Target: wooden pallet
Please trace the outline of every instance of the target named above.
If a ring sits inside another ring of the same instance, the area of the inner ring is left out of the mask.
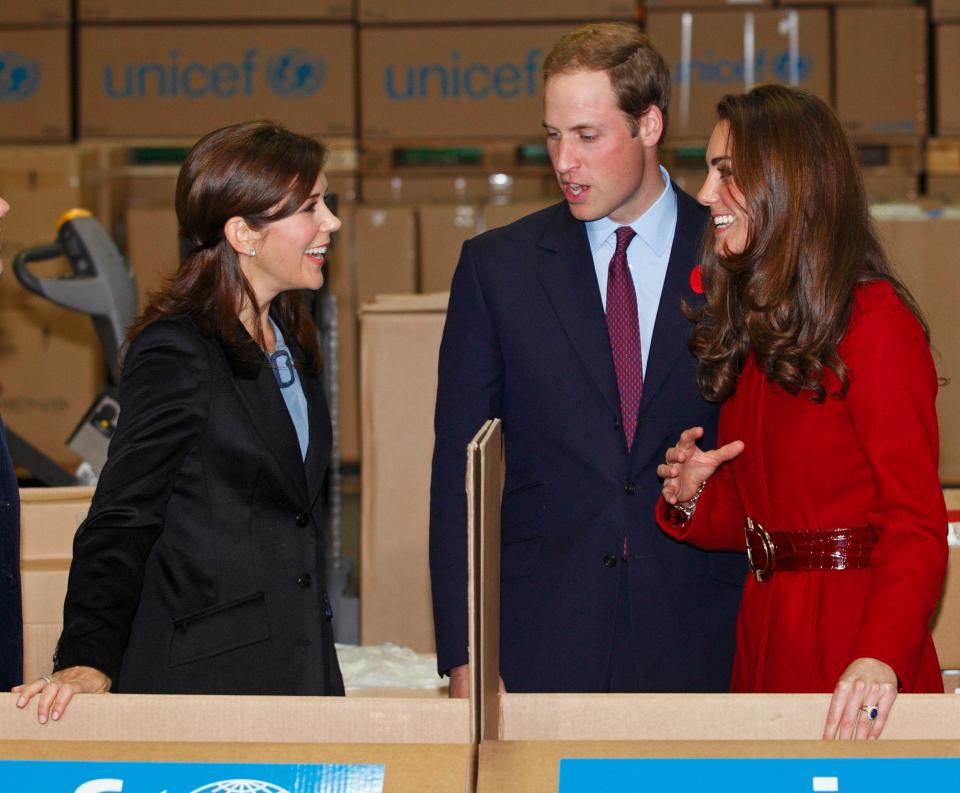
[[[137,167],[142,166],[170,166],[178,168],[186,156],[189,150],[197,141],[198,137],[161,137],[137,139],[83,139],[78,145],[85,148],[101,151],[104,162],[121,162],[123,166]],[[325,172],[329,174],[355,173],[357,169],[358,159],[356,138],[323,138],[324,145],[329,149]]]
[[[946,137],[944,138],[931,138],[927,140],[926,159],[926,168],[928,173],[940,175],[960,175],[960,137]]]
[[[366,175],[394,174],[400,171],[410,174],[442,173],[452,171],[484,173],[506,172],[511,173],[548,173],[552,170],[543,138],[533,138],[511,141],[467,140],[407,140],[376,142],[365,141],[361,144],[360,161],[361,172]]]

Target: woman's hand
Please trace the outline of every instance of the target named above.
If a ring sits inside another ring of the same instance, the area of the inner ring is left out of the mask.
[[[897,676],[889,665],[876,659],[866,657],[857,659],[850,664],[839,679],[830,703],[823,739],[876,739],[880,735],[897,695]],[[870,719],[871,711],[877,715]]]
[[[23,684],[13,687],[10,691],[20,694],[15,706],[24,709],[35,695],[39,695],[38,704],[38,723],[45,724],[50,719],[56,722],[62,717],[74,695],[80,693],[104,693],[110,691],[111,679],[95,668],[84,666],[73,666],[40,678],[28,684]]]
[[[703,427],[693,427],[684,431],[675,446],[668,449],[665,456],[665,463],[658,466],[657,475],[663,479],[662,495],[667,503],[673,505],[693,498],[701,485],[713,474],[720,465],[738,456],[745,449],[742,441],[737,440],[715,450],[704,452],[697,447],[696,443],[703,435]]]

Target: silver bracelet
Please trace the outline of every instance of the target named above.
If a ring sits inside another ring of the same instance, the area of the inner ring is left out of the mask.
[[[697,503],[705,487],[706,480],[700,483],[695,493],[690,499],[682,502],[678,502],[673,506],[677,509],[685,516],[685,521],[689,521],[692,517],[695,511]]]

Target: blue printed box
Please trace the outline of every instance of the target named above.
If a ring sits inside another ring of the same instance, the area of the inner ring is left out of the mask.
[[[307,135],[348,136],[355,134],[354,38],[352,25],[295,25],[165,26],[87,26],[79,30],[80,68],[79,127],[82,138],[176,136],[197,136],[220,126],[257,118],[273,119]]]
[[[571,29],[572,25],[517,25],[513,26],[370,28],[361,29],[361,136],[368,140],[427,138],[479,138],[542,137],[542,68],[544,58],[559,38]]]

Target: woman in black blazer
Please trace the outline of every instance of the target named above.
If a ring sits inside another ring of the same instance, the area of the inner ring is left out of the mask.
[[[74,694],[83,692],[331,695],[343,693],[325,587],[320,491],[332,447],[330,417],[319,378],[320,356],[314,327],[301,308],[300,289],[320,289],[325,252],[340,222],[324,202],[323,145],[267,122],[253,122],[215,130],[196,144],[183,165],[175,193],[180,232],[194,247],[164,289],[153,298],[131,331],[121,384],[119,421],[88,517],[77,532],[64,612],[64,624],[51,675],[17,688],[19,708],[39,693],[38,720],[59,720]]]

